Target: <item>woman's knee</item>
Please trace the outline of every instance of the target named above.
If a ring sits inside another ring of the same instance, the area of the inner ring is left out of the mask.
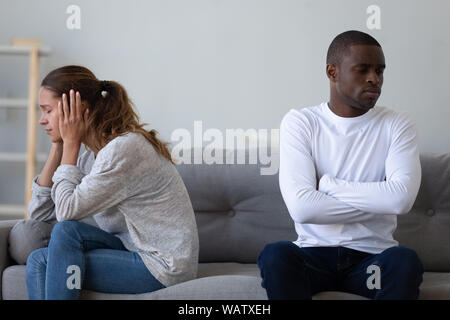
[[[77,235],[78,235],[78,229],[80,226],[81,222],[70,220],[64,220],[66,221],[61,221],[55,224],[51,233],[51,238],[53,239],[57,239],[61,240],[61,238],[72,238]]]
[[[31,270],[36,270],[45,269],[47,264],[48,248],[41,248],[32,252],[28,257],[26,262],[27,266],[27,273]]]
[[[8,242],[9,244],[9,252],[14,261],[19,264],[26,264],[29,255],[34,251],[41,248],[47,247],[50,239],[53,226],[51,222],[38,221],[36,220],[28,219],[19,221],[10,231]]]

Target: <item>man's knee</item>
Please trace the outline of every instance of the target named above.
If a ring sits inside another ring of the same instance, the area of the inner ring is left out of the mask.
[[[402,278],[405,282],[409,282],[420,283],[422,280],[422,275],[424,271],[424,268],[422,263],[416,252],[412,249],[401,246],[398,246],[387,249],[384,253],[389,264],[395,266],[390,270],[395,271],[395,277],[398,282],[402,282]]]
[[[260,254],[258,258],[258,264],[260,267],[265,266],[272,266],[288,261],[294,255],[293,252],[295,244],[291,242],[285,241],[280,242],[272,243],[266,245]]]
[[[387,253],[390,260],[397,265],[404,266],[405,269],[413,270],[419,272],[423,272],[423,266],[421,261],[416,252],[412,249],[401,246],[395,246],[397,247],[392,247],[386,250],[386,255]]]
[[[26,264],[29,255],[37,249],[47,247],[49,242],[53,226],[51,222],[38,221],[36,220],[29,219],[20,221],[11,229],[8,240],[10,256],[19,264]]]

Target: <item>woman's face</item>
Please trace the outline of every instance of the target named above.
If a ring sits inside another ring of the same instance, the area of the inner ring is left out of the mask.
[[[41,87],[39,93],[39,106],[41,110],[41,116],[39,120],[40,125],[44,126],[46,132],[49,136],[52,143],[62,142],[62,139],[59,130],[58,105],[58,101],[61,101],[61,98],[54,97],[54,92],[51,91],[44,87]]]

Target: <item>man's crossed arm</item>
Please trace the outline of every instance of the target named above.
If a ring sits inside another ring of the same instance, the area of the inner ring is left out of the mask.
[[[386,176],[385,181],[375,182],[352,182],[339,179],[328,174],[323,175],[317,184],[315,167],[311,152],[309,131],[306,129],[308,124],[303,122],[301,118],[292,118],[284,117],[280,127],[280,168],[279,175],[281,192],[290,214],[294,221],[298,223],[323,224],[349,223],[362,222],[374,219],[378,214],[400,214],[408,212],[411,208],[419,190],[421,178],[421,169],[415,131],[413,126],[408,124],[401,127],[394,136],[385,162]]]

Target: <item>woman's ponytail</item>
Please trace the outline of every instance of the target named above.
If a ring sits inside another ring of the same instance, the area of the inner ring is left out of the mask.
[[[147,131],[149,133],[149,137],[146,136],[147,140],[148,140],[156,147],[157,151],[173,163],[174,163],[174,161],[168,149],[168,147],[169,143],[161,141],[161,140],[157,138],[157,136],[158,132],[154,129]]]
[[[120,135],[130,132],[140,133],[154,146],[157,151],[171,162],[174,163],[174,162],[168,149],[168,143],[164,142],[157,138],[158,131],[152,129],[150,132],[143,128],[147,123],[140,124],[140,120],[138,115],[134,110],[132,103],[124,87],[119,83],[115,81],[100,80],[98,85],[100,96],[97,103],[98,109],[103,111],[103,119],[98,119],[97,123],[101,124],[101,132],[109,132],[109,137],[105,137],[108,142]]]

